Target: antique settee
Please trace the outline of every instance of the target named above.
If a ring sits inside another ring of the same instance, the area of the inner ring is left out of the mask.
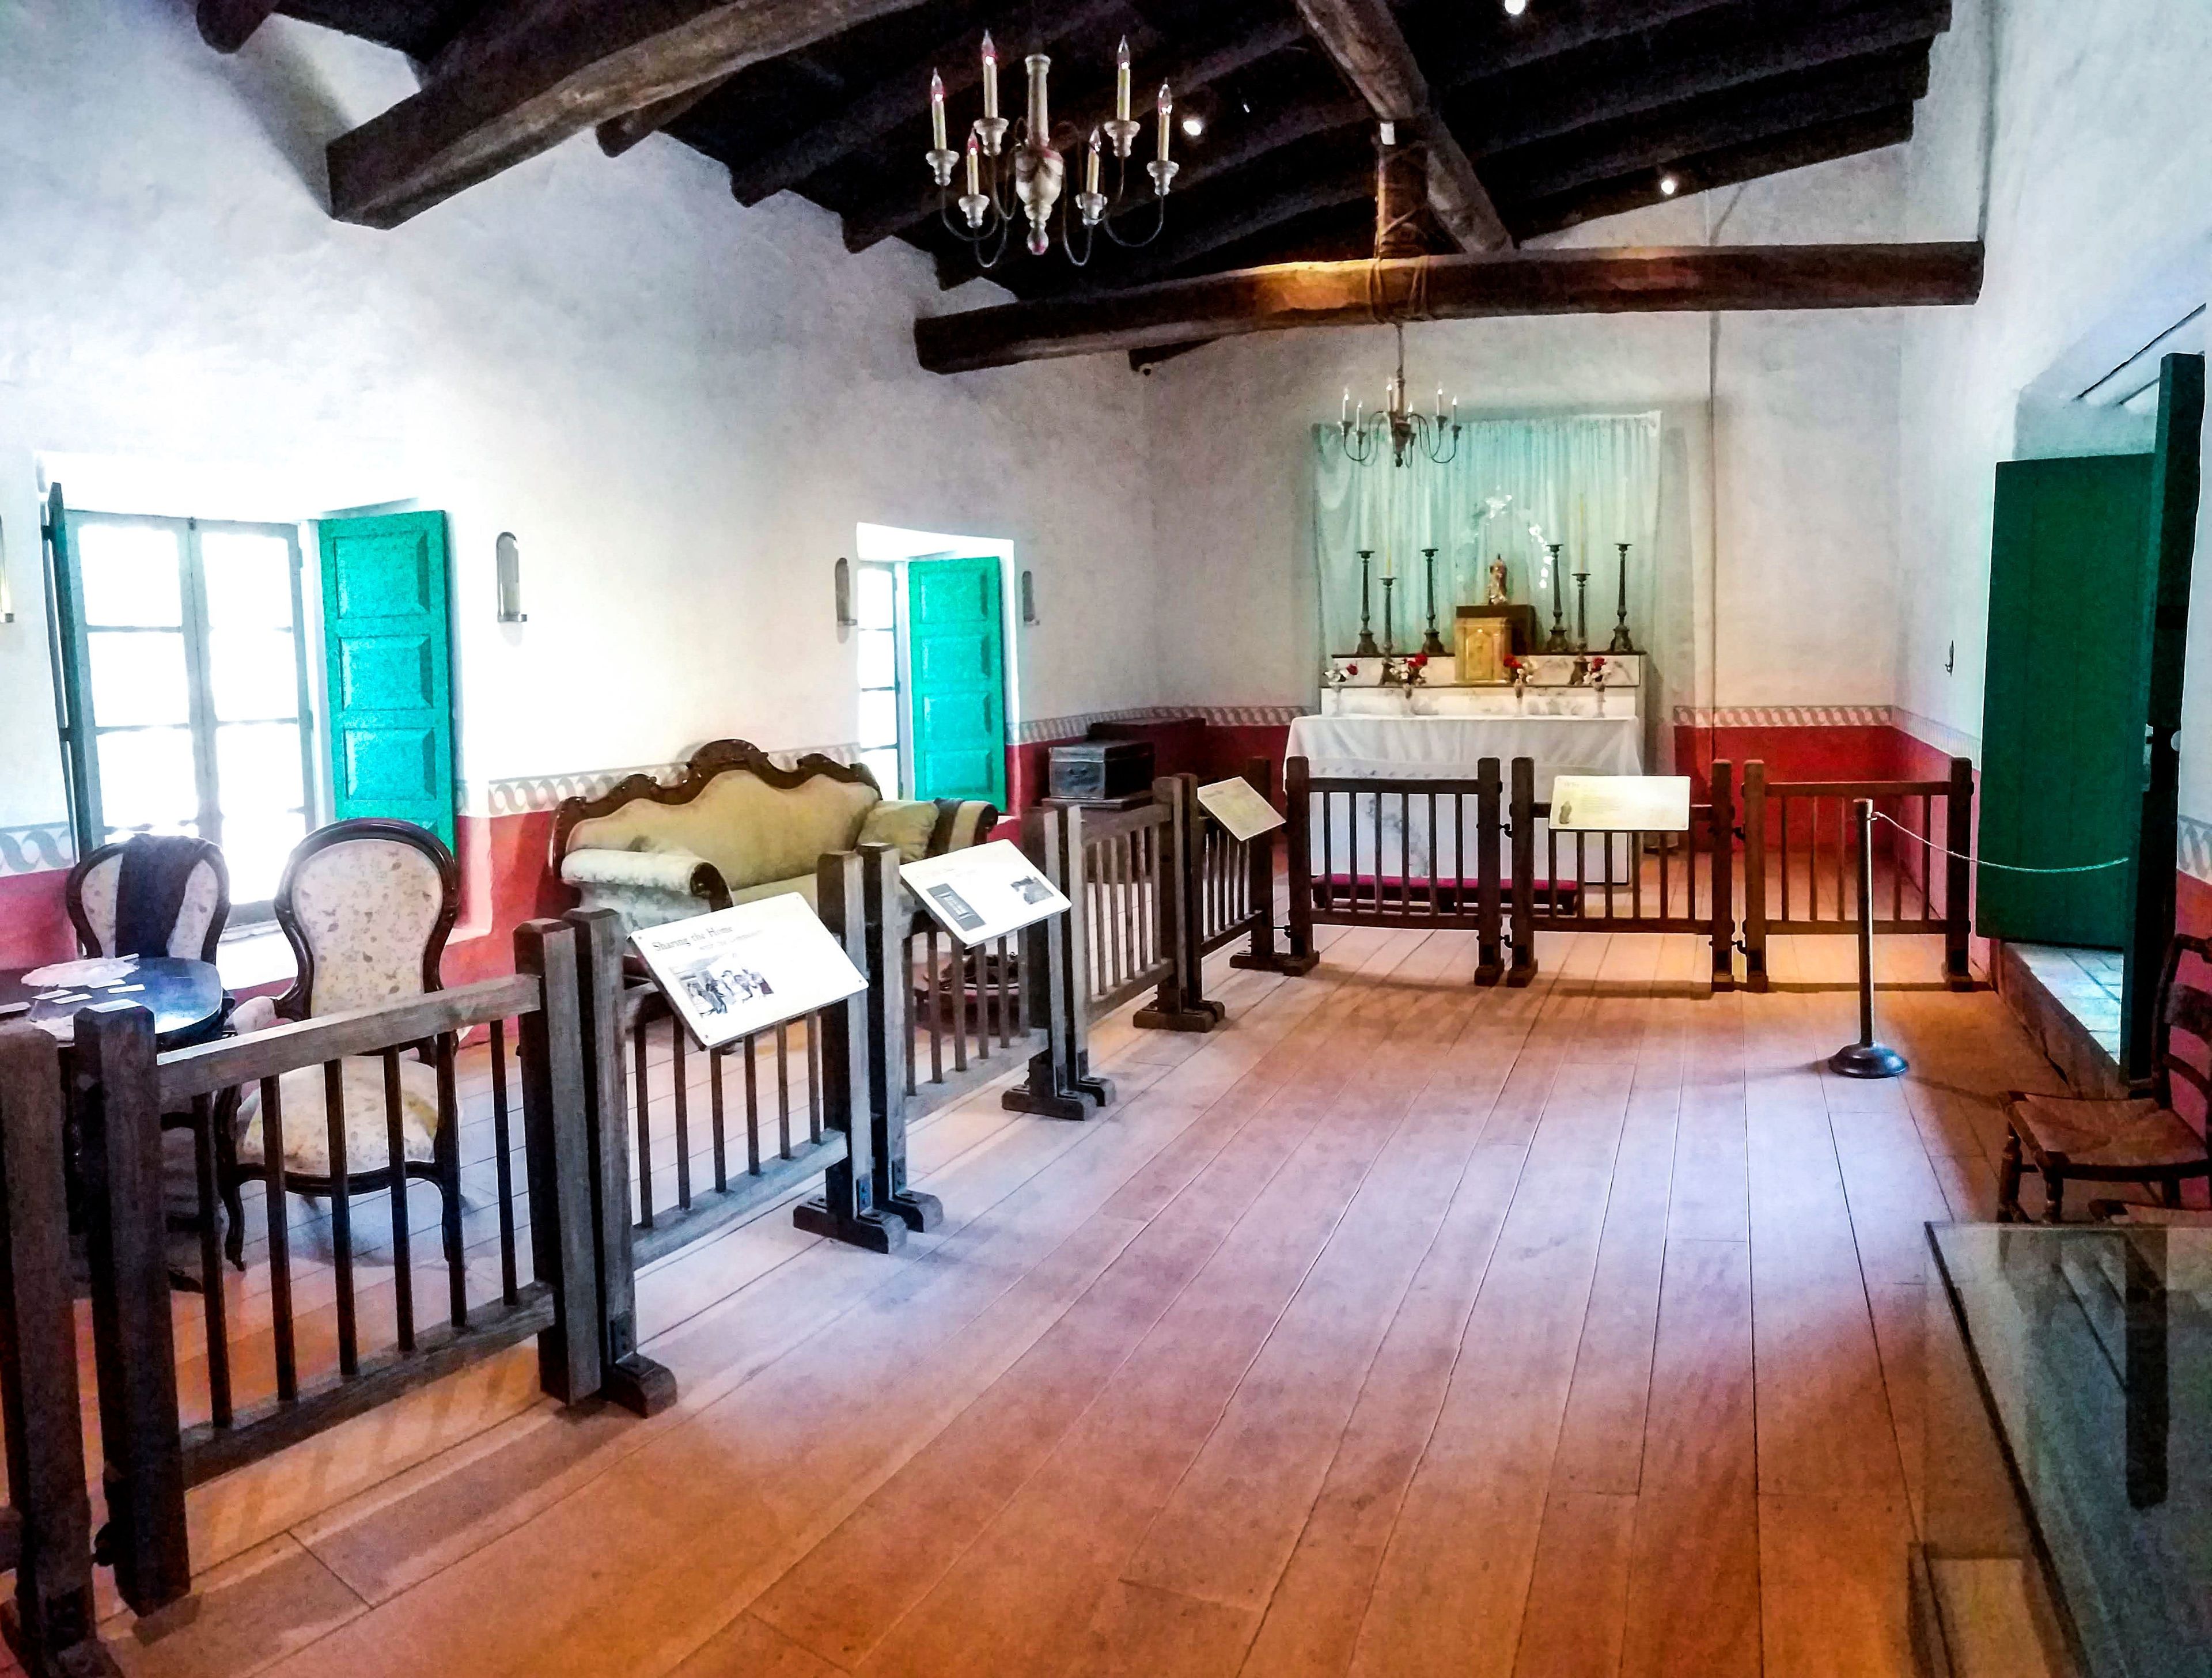
[[[613,909],[628,933],[780,893],[796,892],[814,903],[817,865],[821,855],[869,842],[893,845],[907,861],[978,843],[988,837],[1000,813],[986,800],[887,800],[866,769],[811,753],[787,770],[749,742],[721,739],[700,747],[672,783],[633,775],[599,798],[564,799],[556,809],[551,863],[559,878],[580,893],[583,907]]]

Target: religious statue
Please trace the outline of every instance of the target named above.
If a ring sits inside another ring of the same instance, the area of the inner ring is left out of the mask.
[[[1501,556],[1494,557],[1489,569],[1489,581],[1486,601],[1489,605],[1508,605],[1510,597],[1506,566]]]

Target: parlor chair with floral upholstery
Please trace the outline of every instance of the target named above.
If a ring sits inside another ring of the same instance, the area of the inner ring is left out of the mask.
[[[212,963],[230,911],[228,869],[218,847],[201,838],[139,836],[131,841],[102,846],[87,854],[71,869],[64,885],[64,903],[83,954],[89,957],[127,955],[169,957]],[[135,875],[126,891],[126,866]]]
[[[811,753],[787,769],[747,741],[719,740],[699,748],[673,783],[633,775],[600,797],[563,800],[555,813],[551,863],[556,875],[579,892],[583,907],[612,909],[628,933],[775,895],[794,892],[813,903],[818,858],[870,842],[895,846],[908,861],[983,842],[1000,816],[988,801],[886,799],[866,769]]]
[[[409,823],[355,818],[311,833],[292,853],[275,899],[274,910],[298,963],[298,978],[282,999],[240,1005],[235,1022],[241,1031],[398,1002],[442,988],[439,964],[459,909],[459,876],[452,854],[436,836]],[[399,1091],[402,1167],[406,1178],[435,1183],[442,1198],[441,1225],[448,1262],[460,1263],[461,1212],[457,1112],[449,1079],[420,1053],[393,1055]],[[341,1071],[346,1185],[349,1195],[390,1189],[393,1179],[384,1056],[366,1056],[344,1061]],[[286,1073],[278,1082],[286,1188],[302,1195],[327,1196],[334,1191],[324,1067],[313,1066]],[[226,1143],[217,1165],[229,1224],[227,1255],[242,1267],[244,1238],[239,1187],[265,1170],[260,1091],[246,1090],[231,1122],[217,1128]]]

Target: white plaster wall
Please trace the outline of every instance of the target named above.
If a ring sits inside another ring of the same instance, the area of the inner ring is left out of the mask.
[[[297,485],[291,517],[395,498],[448,511],[454,552],[463,769],[471,781],[665,761],[700,739],[734,733],[779,747],[854,739],[852,650],[834,631],[831,567],[862,520],[1004,538],[1036,575],[1042,626],[1019,632],[1020,709],[1030,717],[1153,702],[1156,692],[1144,390],[1118,357],[942,379],[918,369],[908,331],[915,313],[990,301],[979,286],[945,299],[925,259],[902,245],[850,257],[830,216],[790,196],[742,210],[718,167],[665,139],[613,161],[581,137],[387,234],[335,223],[324,208],[323,143],[414,90],[401,57],[279,17],[234,60],[201,45],[185,0],[20,0],[0,9],[0,507],[19,617],[0,630],[0,826],[57,820],[62,810],[37,556],[35,453],[122,457],[206,485]],[[495,623],[492,541],[504,529],[521,541],[528,624]]]
[[[1407,330],[1409,376],[1418,390],[1441,382],[1475,416],[1661,410],[1664,453],[1662,563],[1677,594],[1657,631],[1661,651],[1674,651],[1668,704],[1887,703],[1893,642],[1899,311],[1780,314],[1587,316],[1425,324]],[[1162,365],[1152,376],[1156,531],[1164,561],[1160,623],[1170,702],[1310,702],[1316,680],[1307,427],[1335,416],[1343,386],[1372,390],[1389,369],[1389,333],[1380,327],[1228,339]],[[1903,155],[1893,149],[1594,223],[1551,242],[1595,245],[1799,242],[1893,237],[1900,213]]]
[[[2138,283],[2212,228],[2212,125],[2203,119],[2203,90],[2212,77],[2212,7],[2195,0],[2084,4],[2078,0],[1972,0],[1955,7],[1953,29],[1938,42],[1908,157],[1905,232],[1911,238],[1972,238],[1985,222],[1986,275],[1982,300],[1972,311],[1923,313],[1906,325],[1901,399],[1899,516],[1911,607],[1899,620],[1898,696],[1932,738],[1972,741],[1980,733],[1994,465],[2014,455],[2019,396]],[[2212,818],[2212,753],[2191,746],[2206,737],[2212,596],[2202,563],[2212,522],[2201,518],[2190,684],[2182,754],[2184,812]],[[1955,672],[1942,668],[1955,642]]]

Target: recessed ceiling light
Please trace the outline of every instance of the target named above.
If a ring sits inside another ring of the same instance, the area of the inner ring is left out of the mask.
[[[1527,9],[1528,0],[1504,0],[1504,9],[1508,15],[1516,17],[1524,14]]]
[[[1181,125],[1184,133],[1188,137],[1194,139],[1201,136],[1205,131],[1206,120],[1201,113],[1193,111],[1186,113],[1181,119]]]
[[[1671,171],[1662,171],[1658,180],[1658,188],[1663,196],[1673,197],[1679,192],[1680,185],[1680,178]]]

